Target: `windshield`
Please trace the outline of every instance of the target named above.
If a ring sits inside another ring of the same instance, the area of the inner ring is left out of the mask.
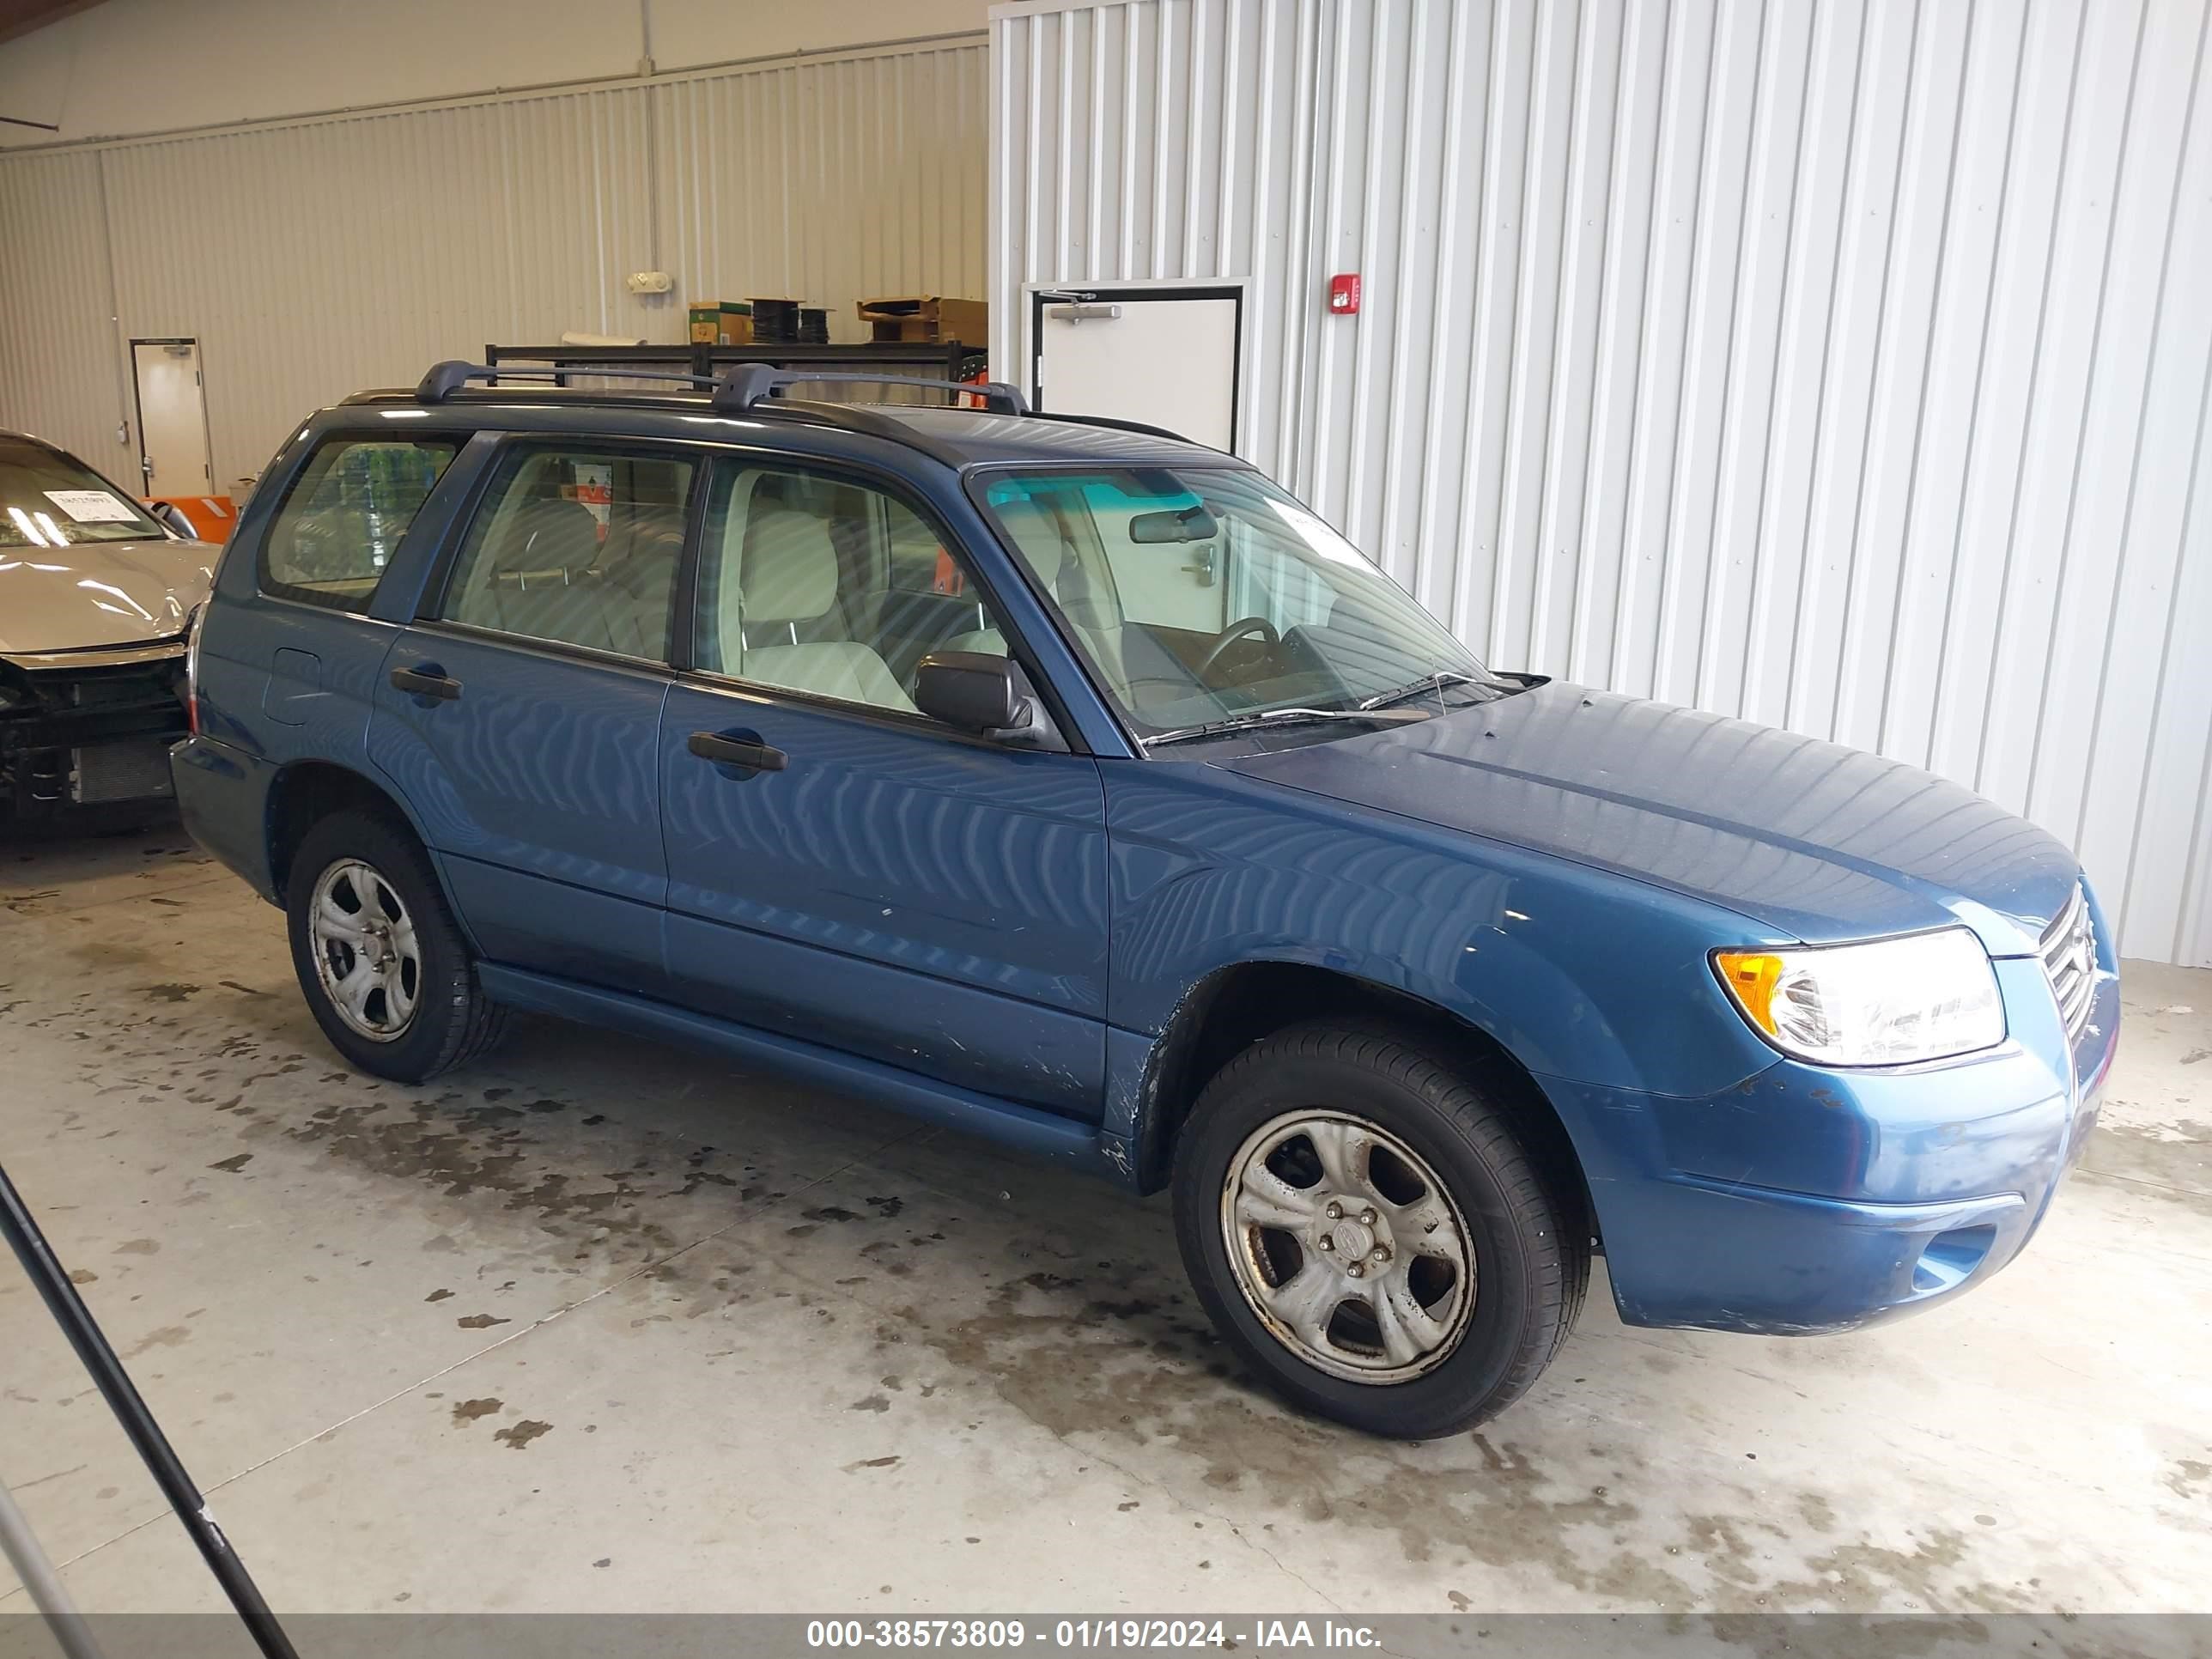
[[[164,532],[137,504],[71,456],[19,438],[0,437],[0,547],[58,548],[76,544],[166,538]]]
[[[1052,598],[1097,678],[1139,738],[1182,737],[1223,722],[1255,724],[1272,711],[1348,711],[1402,694],[1473,685],[1492,691],[1522,689],[1489,675],[1468,650],[1333,528],[1256,472],[1225,467],[1005,473],[988,480],[986,507],[1036,583]]]

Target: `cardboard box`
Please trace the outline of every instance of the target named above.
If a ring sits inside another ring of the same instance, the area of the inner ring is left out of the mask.
[[[988,301],[923,295],[920,296],[892,296],[860,301],[856,308],[860,320],[869,325],[873,340],[933,343],[957,342],[981,349],[988,344]]]
[[[693,302],[689,308],[689,338],[691,343],[714,345],[750,344],[753,340],[751,307],[749,302],[703,300]]]

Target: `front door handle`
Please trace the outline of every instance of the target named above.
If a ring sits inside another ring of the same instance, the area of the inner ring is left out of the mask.
[[[781,750],[769,745],[753,736],[735,737],[703,730],[691,734],[686,745],[691,754],[717,763],[757,770],[780,771],[787,769],[788,757]]]
[[[396,668],[389,674],[389,682],[396,689],[416,696],[445,701],[457,700],[462,694],[461,682],[446,675],[440,665],[434,663],[423,663],[413,668]]]

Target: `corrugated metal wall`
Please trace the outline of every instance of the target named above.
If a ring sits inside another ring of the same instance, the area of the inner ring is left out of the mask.
[[[363,386],[411,382],[433,360],[478,356],[484,343],[546,343],[566,330],[680,341],[688,298],[790,294],[830,308],[832,337],[862,338],[853,301],[873,292],[983,292],[987,47],[980,39],[797,58],[722,71],[0,157],[0,423],[40,430],[119,477],[136,469],[114,430],[129,410],[121,341],[173,334],[199,338],[218,483],[255,471],[301,415]],[[626,274],[658,267],[677,277],[673,295],[643,301],[626,291]]]
[[[410,383],[439,357],[478,356],[485,341],[556,338],[562,328],[670,336],[668,326],[623,289],[624,273],[650,265],[646,92],[628,88],[458,106],[120,146],[101,154],[116,242],[120,314],[129,335],[198,335],[219,477],[255,470],[302,414],[362,386]]]
[[[1242,451],[1304,495],[1492,660],[1785,725],[1934,768],[2043,823],[2080,849],[2133,956],[2212,964],[2212,466],[2204,466],[2212,359],[2212,90],[2206,88],[2208,0],[1122,0],[1003,5],[994,11],[993,283],[998,362],[1020,362],[1023,284],[1168,277],[1249,279]],[[1326,316],[1327,277],[1364,275],[1363,314]]]
[[[714,283],[737,271],[760,285],[743,292],[801,295],[831,309],[833,335],[861,339],[854,303],[870,295],[909,292],[974,297],[984,295],[988,51],[981,44],[847,59],[676,82],[655,94],[656,137],[661,159],[665,265],[690,291],[720,296]]]
[[[0,426],[27,427],[90,457],[109,472],[120,474],[116,430],[123,406],[120,356],[112,326],[111,277],[99,162],[90,153],[76,150],[0,161]]]

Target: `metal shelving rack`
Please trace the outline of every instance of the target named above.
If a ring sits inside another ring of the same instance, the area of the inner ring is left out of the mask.
[[[486,344],[482,362],[488,366],[573,370],[578,374],[618,378],[623,368],[672,369],[709,378],[733,364],[756,364],[798,372],[811,367],[843,374],[868,373],[907,374],[926,380],[962,380],[965,366],[984,356],[984,347],[960,343],[876,342],[856,344],[780,343],[734,346],[694,344],[626,346],[520,345]],[[554,384],[568,385],[567,374],[556,374]]]

